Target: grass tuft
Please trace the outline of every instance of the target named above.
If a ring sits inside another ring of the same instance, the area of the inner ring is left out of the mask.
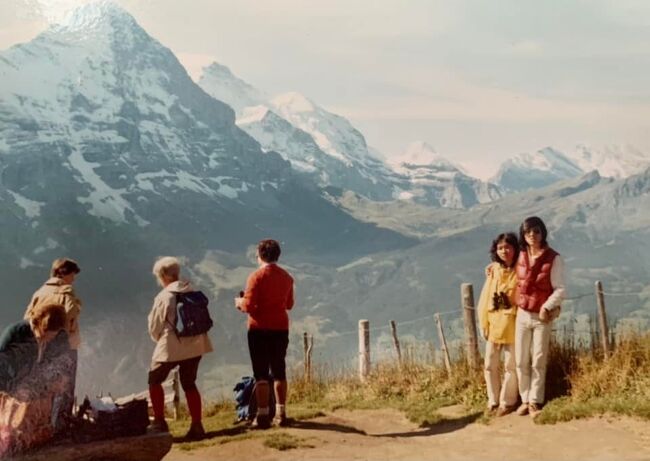
[[[282,451],[299,448],[314,448],[314,445],[307,443],[306,439],[294,436],[283,432],[271,434],[265,438],[263,444],[267,447]]]

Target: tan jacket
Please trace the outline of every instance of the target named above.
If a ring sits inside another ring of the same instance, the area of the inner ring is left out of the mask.
[[[516,300],[516,293],[517,279],[515,270],[506,268],[495,262],[491,266],[491,274],[486,280],[480,295],[478,306],[478,312],[480,327],[482,331],[487,331],[488,335],[487,340],[496,344],[514,344],[515,336],[515,323],[517,311]],[[493,306],[493,297],[494,293],[503,291],[506,294],[510,303],[510,309],[501,309],[495,310]]]
[[[81,341],[80,336],[78,320],[82,305],[81,300],[77,298],[72,285],[65,284],[61,278],[53,277],[44,282],[46,283],[34,293],[23,317],[27,320],[32,309],[38,304],[45,303],[54,303],[64,305],[67,317],[66,324],[66,328],[69,338],[70,348],[76,350],[78,349]]]
[[[175,332],[176,316],[176,294],[192,291],[189,282],[178,281],[170,284],[161,290],[155,298],[152,308],[148,316],[148,330],[151,337],[156,343],[152,358],[152,363],[159,362],[174,362],[199,356],[214,350],[207,334],[188,337],[178,337]]]

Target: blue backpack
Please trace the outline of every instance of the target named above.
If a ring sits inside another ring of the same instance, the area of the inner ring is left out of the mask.
[[[236,422],[251,421],[255,418],[257,410],[257,404],[255,394],[255,378],[248,376],[244,376],[233,388],[235,402],[236,418]],[[272,380],[269,384],[269,415],[272,419],[275,414],[275,398]]]
[[[176,322],[175,329],[177,336],[181,337],[194,336],[208,332],[213,325],[213,322],[210,316],[208,308],[208,298],[200,291],[193,291],[184,293],[176,293],[176,299],[177,303],[176,310]]]

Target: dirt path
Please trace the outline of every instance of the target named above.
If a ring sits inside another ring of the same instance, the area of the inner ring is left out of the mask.
[[[445,411],[452,420],[430,429],[418,428],[395,410],[338,411],[328,416],[297,422],[291,428],[273,429],[267,434],[286,434],[303,439],[303,443],[312,446],[281,451],[263,445],[266,436],[202,448],[187,452],[174,448],[163,461],[252,460],[281,461],[302,460],[421,460],[441,459],[446,461],[467,460],[509,460],[586,460],[593,461],[616,460],[650,460],[650,423],[628,418],[603,417],[551,425],[535,425],[530,418],[512,415],[492,420],[489,424],[473,423],[474,418],[460,416],[457,408],[450,407]]]

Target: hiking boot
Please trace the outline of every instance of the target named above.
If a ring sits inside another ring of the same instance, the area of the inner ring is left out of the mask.
[[[148,426],[147,429],[147,433],[162,433],[169,432],[168,424],[167,423],[164,419],[162,420],[158,420],[154,419]]]
[[[535,403],[530,403],[528,407],[528,412],[530,416],[534,418],[536,416],[540,413],[541,413],[541,407],[539,404]]]
[[[527,403],[522,403],[517,409],[516,411],[517,415],[522,416],[524,416],[528,414],[529,410],[529,404]]]
[[[500,406],[496,412],[496,417],[501,417],[511,413],[515,410],[514,406]]]
[[[288,426],[288,419],[285,414],[281,414],[274,416],[272,424],[275,426],[284,427]]]
[[[257,415],[251,424],[250,428],[255,429],[266,429],[270,428],[271,422],[270,417],[267,415]]]
[[[205,431],[201,422],[196,423],[192,423],[189,430],[185,436],[185,440],[191,441],[195,441],[202,440],[206,435]]]

